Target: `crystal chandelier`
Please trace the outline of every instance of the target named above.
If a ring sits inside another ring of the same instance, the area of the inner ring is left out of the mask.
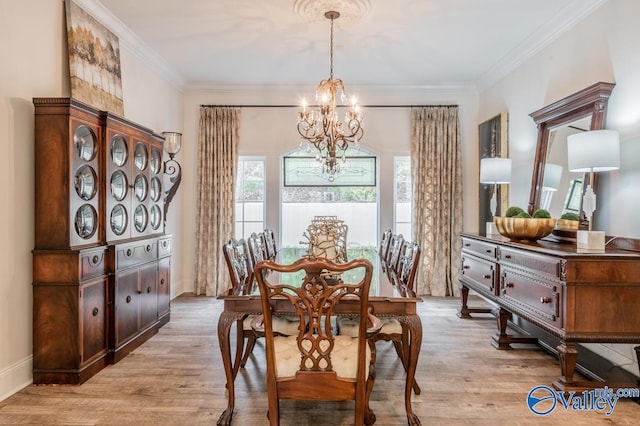
[[[324,14],[331,22],[330,55],[330,76],[328,80],[322,80],[319,84],[316,91],[316,101],[319,105],[312,107],[308,107],[303,99],[302,111],[299,112],[297,127],[299,133],[309,144],[307,149],[311,150],[313,146],[317,150],[316,159],[322,165],[322,175],[330,181],[334,181],[340,171],[339,155],[343,164],[346,160],[345,153],[351,142],[357,147],[363,133],[362,118],[355,98],[351,98],[350,107],[346,113],[343,121],[339,120],[336,105],[337,100],[342,104],[348,103],[342,80],[333,78],[333,34],[334,20],[340,16],[339,12],[329,11]]]

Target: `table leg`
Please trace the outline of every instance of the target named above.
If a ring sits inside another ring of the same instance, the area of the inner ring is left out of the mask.
[[[553,383],[553,384],[556,389],[562,390],[575,384],[574,380],[574,376],[578,352],[575,343],[568,343],[564,342],[557,346],[561,370],[561,378]]]
[[[406,325],[409,330],[409,343],[407,365],[407,373],[405,387],[405,405],[408,424],[412,426],[422,425],[417,415],[414,414],[411,403],[412,390],[415,382],[415,374],[422,341],[422,325],[419,315],[404,315],[397,318],[402,324]]]
[[[228,393],[228,406],[218,419],[217,425],[230,425],[234,409],[235,401],[234,378],[235,380],[234,367],[232,364],[231,357],[230,330],[232,325],[242,319],[246,315],[243,313],[223,311],[219,318],[217,327],[219,344],[222,356],[226,379],[226,386]]]

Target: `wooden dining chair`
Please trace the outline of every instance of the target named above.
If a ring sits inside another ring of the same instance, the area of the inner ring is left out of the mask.
[[[389,279],[394,285],[397,291],[407,297],[415,297],[413,285],[418,266],[421,249],[417,242],[409,242],[403,240],[401,248],[399,252],[397,264],[395,269],[388,269],[387,272]],[[396,352],[406,372],[408,367],[409,357],[409,335],[408,328],[392,317],[380,317],[383,325],[380,331],[371,340],[373,344],[378,341],[391,341]],[[338,318],[337,323],[341,333],[355,335],[354,323],[358,319],[352,316]],[[416,395],[420,394],[421,390],[418,384],[414,380],[413,389]]]
[[[257,233],[253,232],[247,240],[247,242],[249,249],[250,258],[252,266],[263,260],[267,260],[269,258],[266,247],[266,242],[265,238],[264,233]]]
[[[266,229],[263,231],[264,235],[266,252],[268,259],[273,260],[275,259],[277,252],[277,247],[274,230],[270,229]]]
[[[386,259],[387,254],[389,249],[392,232],[392,230],[391,229],[387,229],[381,233],[380,242],[378,250],[378,254],[382,259]]]
[[[385,260],[385,267],[388,272],[395,271],[400,257],[401,251],[405,241],[402,234],[392,234],[390,238],[389,248]]]
[[[268,416],[271,425],[279,425],[279,400],[284,399],[343,401],[355,400],[355,425],[374,424],[375,417],[368,404],[375,377],[372,361],[372,350],[367,343],[367,337],[372,336],[381,326],[381,321],[368,313],[368,296],[373,267],[367,259],[358,259],[341,265],[324,259],[302,258],[291,265],[281,265],[271,261],[263,261],[254,266],[262,302],[263,318],[261,322],[254,320],[254,327],[264,330],[266,341]],[[355,337],[336,335],[332,321],[338,303],[356,304],[361,320],[358,325],[359,335]],[[290,309],[295,312],[303,326],[299,327],[297,335],[285,337],[275,335],[273,325],[273,308],[276,304],[281,307],[285,304],[290,304]],[[269,281],[280,273],[291,273],[304,270],[305,275],[299,285],[283,284]],[[345,273],[362,267],[364,274],[363,278],[354,283],[343,282],[340,278]]]
[[[232,239],[223,246],[223,253],[228,270],[231,282],[231,286],[230,293],[234,295],[250,295],[253,291],[255,287],[255,283],[253,271],[251,264],[248,246],[244,239],[238,240]],[[253,330],[251,326],[251,322],[255,315],[249,315],[238,321],[238,335],[236,351],[236,358],[233,365],[234,378],[239,367],[244,367],[249,356],[254,348],[257,338],[263,337],[263,333],[259,333]]]

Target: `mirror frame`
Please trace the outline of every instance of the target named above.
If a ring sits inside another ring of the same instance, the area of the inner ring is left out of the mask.
[[[537,143],[534,161],[528,210],[529,214],[533,214],[535,210],[539,208],[544,174],[544,168],[547,157],[550,131],[556,128],[586,117],[591,116],[590,130],[602,130],[605,125],[608,100],[616,83],[599,82],[530,114],[538,129]],[[580,212],[581,220],[580,229],[588,228],[588,221],[581,207]],[[582,182],[586,182],[587,177],[586,173]],[[596,182],[594,177],[594,191]]]

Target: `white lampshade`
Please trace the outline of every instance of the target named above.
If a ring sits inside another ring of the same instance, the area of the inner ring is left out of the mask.
[[[542,188],[551,191],[557,191],[560,185],[563,169],[561,165],[550,163],[546,163],[544,170],[543,183]]]
[[[502,184],[509,183],[511,178],[511,159],[495,157],[493,158],[485,158],[481,159],[480,170],[480,183],[487,184]]]
[[[182,134],[177,132],[164,132],[161,134],[165,137],[164,148],[167,153],[173,155],[177,154],[181,148],[182,138]]]
[[[568,146],[568,169],[572,172],[598,172],[609,171],[619,169],[620,165],[620,154],[619,135],[617,131],[609,130],[595,130],[571,135],[567,138]]]

